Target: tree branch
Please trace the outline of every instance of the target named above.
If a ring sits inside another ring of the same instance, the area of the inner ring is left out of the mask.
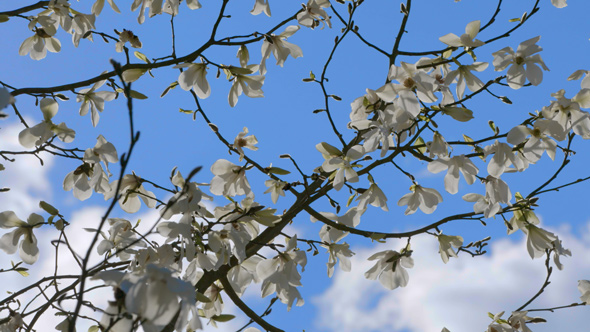
[[[223,286],[226,293],[238,308],[243,312],[251,319],[267,331],[274,332],[284,332],[284,331],[272,325],[259,316],[247,305],[243,302],[233,289],[226,276],[224,276],[219,280]]]

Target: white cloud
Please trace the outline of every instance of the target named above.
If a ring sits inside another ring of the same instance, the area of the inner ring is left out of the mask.
[[[414,332],[439,331],[445,326],[452,332],[484,331],[490,321],[486,313],[506,311],[505,318],[535,294],[543,283],[546,275],[543,259],[531,260],[526,251],[524,239],[514,242],[506,238],[492,242],[491,252],[482,257],[472,258],[467,255],[460,255],[460,259],[452,259],[447,265],[443,264],[438,253],[438,245],[436,240],[425,235],[411,240],[415,267],[408,270],[410,277],[409,286],[391,291],[386,290],[376,281],[366,280],[362,274],[374,264],[365,259],[378,250],[403,248],[404,243],[392,241],[389,245],[373,249],[360,248],[352,260],[353,271],[349,273],[337,272],[330,288],[311,302],[318,307],[316,329],[324,331],[410,331]],[[590,244],[584,240],[590,236],[590,224],[587,224],[580,236],[576,237],[565,227],[557,233],[563,241],[565,247],[571,249],[574,257],[563,260],[565,268],[562,272],[554,268],[550,286],[528,309],[567,305],[580,300],[576,282],[580,279],[590,279]],[[579,310],[587,308],[571,308],[554,312],[535,312],[530,315],[546,318],[549,323],[530,326],[536,332],[560,330],[574,331],[587,329],[587,317]]]
[[[54,156],[46,153],[40,155],[45,166],[41,165],[40,159],[28,154],[18,155],[5,154],[6,157],[14,159],[14,163],[3,159],[0,160],[6,169],[0,172],[0,188],[10,188],[10,191],[0,193],[0,211],[12,210],[22,219],[26,219],[31,212],[39,211],[38,204],[40,200],[49,200],[51,197],[51,188],[47,174],[54,162]],[[4,126],[0,129],[0,151],[9,151],[14,152],[27,150],[20,145],[18,141],[18,134],[24,127],[19,123],[16,123]]]

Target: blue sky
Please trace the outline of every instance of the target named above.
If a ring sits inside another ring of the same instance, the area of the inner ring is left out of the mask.
[[[436,240],[429,235],[413,238],[416,266],[411,270],[409,287],[388,292],[377,282],[364,280],[362,275],[371,265],[365,259],[377,250],[400,249],[403,245],[393,240],[382,246],[349,236],[346,240],[356,253],[351,274],[337,271],[331,280],[325,275],[327,255],[310,256],[300,290],[307,304],[287,312],[286,306],[276,303],[269,321],[290,331],[439,331],[444,325],[454,332],[484,330],[488,320],[486,312],[512,311],[537,291],[544,278],[543,260],[530,260],[520,233],[507,237],[500,217],[483,226],[476,221],[452,223],[443,227],[445,234],[462,235],[467,243],[491,235],[493,239],[486,257],[472,258],[464,254],[444,265],[439,258]],[[288,40],[302,48],[304,57],[287,60],[283,68],[275,66],[272,58],[267,61],[268,71],[263,89],[266,98],[252,99],[242,95],[234,109],[226,102],[230,84],[211,69],[208,75],[213,94],[201,104],[214,124],[231,140],[245,126],[259,139],[258,151],[246,153],[263,165],[273,165],[294,171],[290,163],[278,156],[288,152],[308,173],[324,161],[314,145],[322,141],[337,145],[324,114],[312,114],[314,109],[323,108],[323,97],[317,85],[300,81],[312,71],[318,76],[335,38],[342,26],[334,16],[332,29],[301,29]],[[504,132],[550,102],[550,94],[564,88],[569,98],[579,90],[579,82],[567,82],[567,77],[577,69],[590,69],[586,55],[590,54],[589,3],[573,2],[563,10],[552,7],[549,0],[540,0],[541,10],[511,36],[476,50],[478,61],[490,62],[490,67],[480,76],[484,82],[501,74],[493,71],[491,53],[539,35],[543,58],[549,69],[541,85],[517,90],[496,86],[491,91],[513,100],[510,106],[486,94],[465,105],[474,111],[475,118],[466,124],[440,119],[440,130],[447,140],[459,140],[464,133],[474,138],[492,133],[487,124],[492,119]],[[170,172],[176,166],[184,175],[197,165],[204,168],[196,177],[197,182],[210,182],[209,166],[221,157],[237,163],[198,116],[196,121],[177,109],[196,109],[189,95],[178,87],[160,99],[161,92],[179,76],[176,70],[158,69],[134,83],[132,88],[149,96],[148,100],[135,100],[136,127],[142,134],[128,169],[147,179],[167,186]],[[15,87],[50,86],[85,79],[110,69],[109,58],[124,62],[124,56],[95,36],[95,42],[82,41],[76,50],[63,30],[58,34],[63,50],[40,61],[18,56],[18,47],[30,34],[23,19],[0,23],[0,27],[11,34],[2,39],[3,51],[0,80]],[[46,200],[60,209],[78,230],[93,226],[106,204],[99,194],[82,203],[61,188],[64,176],[79,165],[70,161],[43,155],[45,166],[41,168],[35,158],[20,157],[15,163],[2,162],[7,169],[0,173],[0,185],[14,188],[0,200],[0,210],[15,210],[21,218],[37,210],[37,200]],[[578,300],[577,279],[590,279],[590,235],[586,195],[587,183],[542,196],[537,212],[544,226],[558,234],[574,257],[565,260],[566,270],[554,272],[554,282],[533,307],[569,304]],[[443,174],[429,174],[425,163],[407,158],[399,164],[416,175],[420,184],[438,189],[445,199],[434,214],[403,216],[404,208],[396,204],[412,183],[391,166],[372,174],[388,195],[389,214],[372,208],[363,217],[362,228],[384,231],[403,231],[417,228],[447,215],[471,211],[472,206],[461,199],[464,193],[484,191],[480,183],[470,187],[461,179],[459,195],[445,194],[442,184]],[[346,130],[352,100],[364,94],[366,88],[377,89],[385,82],[388,60],[349,34],[328,70],[328,90],[343,99],[330,105],[336,124],[349,140],[355,133]],[[488,21],[496,6],[496,2],[448,1],[415,2],[400,48],[410,52],[445,48],[438,38],[448,33],[462,34],[467,23],[474,20]],[[128,147],[128,124],[123,97],[108,103],[95,129],[88,116],[80,118],[74,96],[69,92],[70,102],[61,102],[56,122],[64,121],[78,133],[74,145],[82,149],[94,146],[97,135],[103,134],[122,153]],[[153,59],[170,53],[169,15],[159,15],[138,26],[136,12],[130,14],[128,5],[118,1],[124,15],[115,14],[107,7],[97,19],[97,31],[132,30],[143,41],[142,53]],[[390,51],[401,19],[399,4],[387,1],[365,1],[354,20],[367,40]],[[272,17],[249,15],[253,1],[230,2],[227,13],[232,16],[220,25],[220,35],[246,34],[255,31],[264,31],[300,8],[299,2],[271,1]],[[175,19],[177,54],[184,55],[197,48],[206,38],[219,5],[203,0],[203,8],[192,12],[181,6],[181,14]],[[560,165],[545,158],[524,173],[504,176],[514,192],[528,193]],[[550,322],[532,330],[539,331],[583,329],[585,308],[576,308],[554,314],[539,313]],[[506,2],[493,25],[477,36],[484,41],[515,25],[507,21],[532,8],[534,1]],[[588,143],[578,138],[572,147],[577,153],[556,183],[565,183],[587,175]],[[14,135],[21,130],[14,114],[0,126],[0,150],[18,150]],[[315,239],[321,225],[310,223],[308,215],[300,214],[286,233]],[[206,52],[206,57],[218,63],[237,65],[237,47],[219,47]],[[35,124],[42,117],[32,98],[18,96],[19,109]],[[253,173],[250,181],[260,204],[271,206],[270,195],[263,195],[265,178]],[[254,284],[244,299],[259,312],[265,308],[270,298],[260,300],[258,286]],[[246,320],[240,314],[235,322],[220,325],[219,331],[232,331]],[[144,210],[128,219],[156,220],[156,212]],[[252,64],[260,61],[259,43],[249,46]],[[286,209],[294,198],[281,198],[276,209]],[[334,212],[325,201],[313,205],[317,210]],[[342,191],[331,196],[345,204],[348,193]],[[13,4],[0,3],[0,11],[12,9]],[[417,58],[399,57],[398,61],[416,62]],[[50,238],[57,236],[49,230],[40,233]],[[88,12],[89,4],[77,4],[84,12]],[[337,6],[339,13],[346,14],[345,6]],[[215,204],[224,205],[228,202],[217,198]],[[80,251],[85,243],[80,236]],[[477,165],[485,173],[485,164]],[[154,190],[163,199],[168,196]]]

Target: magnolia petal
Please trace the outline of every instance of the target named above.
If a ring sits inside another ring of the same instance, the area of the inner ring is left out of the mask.
[[[542,81],[543,77],[543,73],[541,69],[536,65],[537,64],[529,63],[526,68],[526,76],[529,80],[531,84],[535,86],[539,85]]]
[[[519,89],[524,85],[526,78],[526,73],[524,67],[520,65],[514,65],[509,68],[509,69],[507,73],[507,82],[509,86],[513,89]]]
[[[0,238],[0,249],[1,249],[8,254],[14,254],[16,251],[20,237],[22,234],[22,230],[21,228],[17,228],[11,232],[5,234],[1,237]]]
[[[530,131],[527,127],[523,125],[519,125],[511,129],[508,134],[507,139],[508,142],[514,145],[517,145],[523,142],[530,133]]]
[[[462,43],[461,39],[456,35],[452,33],[450,33],[448,34],[443,36],[439,38],[440,41],[450,46],[457,47],[463,46]]]
[[[57,114],[59,105],[56,101],[50,98],[43,98],[40,102],[40,108],[43,113],[45,121],[49,121],[50,120]]]
[[[0,214],[0,228],[4,228],[5,229],[14,227],[18,227],[24,224],[24,222],[18,218],[14,212],[12,211],[5,211],[1,213]]]
[[[32,132],[33,132],[32,128],[27,128],[22,131],[19,134],[18,140],[21,145],[26,148],[33,148],[36,144],[36,143],[39,138],[39,137],[34,135]]]
[[[57,38],[51,37],[52,38],[47,38],[46,43],[47,50],[48,50],[53,53],[57,53],[60,52],[61,48],[61,44],[59,40]]]
[[[465,29],[466,34],[473,40],[477,35],[479,33],[480,27],[481,22],[478,20],[468,23]]]
[[[40,254],[39,249],[37,246],[37,240],[32,233],[30,237],[25,234],[24,238],[20,245],[19,256],[25,263],[30,264],[34,264],[38,259]]]

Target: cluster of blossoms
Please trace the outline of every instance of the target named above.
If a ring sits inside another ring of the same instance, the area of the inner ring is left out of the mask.
[[[302,50],[297,46],[285,40],[299,30],[299,26],[288,26],[281,34],[277,35],[272,34],[265,36],[261,50],[262,56],[260,64],[248,64],[249,60],[249,52],[246,46],[242,45],[239,49],[237,57],[239,57],[240,67],[232,66],[221,66],[228,79],[232,83],[227,100],[232,108],[237,104],[239,96],[243,94],[251,98],[259,98],[264,96],[262,88],[267,70],[266,65],[266,61],[272,53],[277,61],[276,64],[282,67],[288,56],[290,55],[294,58],[303,56]],[[174,68],[188,68],[179,75],[178,82],[181,88],[186,91],[192,90],[196,93],[198,97],[204,99],[210,96],[211,92],[210,86],[206,78],[207,72],[207,63],[184,63],[175,66]],[[259,5],[257,1],[257,7],[253,10],[255,15],[260,12],[257,9]],[[252,75],[258,71],[260,75]]]
[[[142,201],[147,208],[159,208],[160,218],[152,230],[164,239],[162,244],[147,240],[128,219],[107,218],[108,234],[99,229],[86,229],[101,236],[95,251],[107,259],[114,257],[128,262],[127,269],[102,271],[92,276],[115,289],[115,299],[103,312],[99,327],[116,332],[131,331],[139,321],[145,331],[161,331],[171,323],[177,331],[202,329],[202,318],[214,325],[224,312],[222,292],[242,295],[251,284],[260,283],[262,298],[274,294],[289,310],[304,303],[299,287],[307,261],[307,252],[298,248],[298,235],[285,236],[285,244],[269,241],[265,234],[290,222],[293,217],[257,203],[247,173],[256,167],[243,149],[257,151],[258,140],[245,126],[228,147],[239,156],[240,166],[226,159],[218,159],[209,169],[213,175],[209,183],[193,182],[176,169],[171,172],[172,196],[165,200],[145,188],[146,181],[133,172],[111,182],[109,165],[120,162],[115,146],[100,135],[95,146],[85,150],[79,166],[65,176],[63,187],[81,201],[89,199],[94,191],[108,200],[116,200],[122,211],[131,214],[141,211]],[[467,99],[466,90],[476,93],[486,86],[474,73],[486,71],[488,63],[461,64],[454,57],[455,69],[442,55],[438,58],[423,58],[414,63],[403,62],[389,66],[387,83],[352,101],[348,128],[356,132],[356,140],[341,149],[325,142],[316,145],[324,160],[314,171],[314,181],[328,181],[324,190],[348,188],[353,193],[348,204],[357,203],[341,215],[309,209],[311,220],[323,222],[317,243],[328,252],[327,275],[332,278],[337,262],[343,271],[350,271],[353,252],[344,238],[360,225],[362,216],[372,206],[389,212],[388,199],[363,164],[369,160],[392,161],[399,149],[406,149],[427,163],[429,173],[445,172],[443,189],[452,196],[459,193],[461,175],[469,186],[479,179],[486,189],[482,194],[472,193],[462,196],[465,201],[474,203],[473,214],[489,218],[511,211],[514,216],[506,223],[509,235],[519,230],[527,236],[527,250],[532,259],[552,253],[555,266],[562,270],[561,256],[572,256],[556,235],[542,228],[527,199],[512,191],[502,177],[506,173],[523,171],[540,160],[544,153],[554,160],[558,145],[571,133],[590,139],[590,115],[581,109],[590,108],[590,81],[586,71],[575,72],[570,79],[580,79],[585,74],[581,90],[569,100],[562,89],[552,95],[555,99],[531,120],[513,128],[505,135],[506,143],[497,140],[484,147],[467,141],[476,154],[454,154],[457,145],[429,126],[419,127],[421,122],[427,123],[439,112],[461,122],[473,119],[473,112],[457,105]],[[278,66],[283,66],[289,55],[294,59],[303,56],[301,48],[287,41],[303,26],[311,29],[333,25],[326,10],[331,5],[328,0],[309,0],[295,17],[300,26],[288,25],[282,33],[263,35],[260,63],[252,64],[245,44],[238,49],[239,66],[216,64],[202,57],[200,63],[186,62],[173,67],[182,70],[175,84],[204,100],[212,94],[207,76],[210,65],[224,72],[230,84],[228,104],[233,108],[242,94],[252,98],[264,97],[262,89],[267,72],[266,61],[273,55]],[[75,45],[83,38],[91,39],[96,17],[102,12],[105,0],[97,0],[92,7],[92,14],[83,14],[73,10],[67,0],[51,0],[45,10],[29,20],[29,29],[35,33],[22,43],[19,53],[40,61],[48,51],[59,52],[61,45],[55,36],[59,27],[71,34]],[[539,36],[520,43],[516,52],[510,46],[492,53],[494,70],[506,71],[506,84],[513,89],[541,83],[546,66],[540,56]],[[34,264],[40,255],[33,229],[52,223],[34,212],[25,223],[12,211],[0,212],[0,228],[15,229],[0,238],[0,249],[11,255],[19,248],[19,256],[27,264]],[[409,242],[402,250],[385,250],[368,257],[376,263],[363,275],[391,290],[409,285],[409,268],[415,266]],[[52,122],[58,111],[57,100],[44,98],[39,101],[44,121],[20,132],[18,141],[26,148],[41,147],[56,137],[65,143],[73,142],[76,133],[63,123],[57,125]],[[410,191],[399,198],[396,205],[405,207],[405,214],[434,213],[444,198],[438,190],[420,185],[412,175],[402,170],[411,180]],[[76,92],[80,116],[90,113],[92,125],[97,126],[106,102],[119,96],[112,82],[108,84],[115,91],[97,91],[108,81],[100,80],[91,87]],[[178,16],[180,1],[176,0],[134,0],[131,10],[139,10],[138,22],[163,13]],[[487,44],[477,38],[481,23],[473,20],[460,37],[451,33],[439,38],[452,52],[460,47],[469,52]],[[493,316],[487,331],[531,331],[526,325],[542,319],[528,316],[526,311],[516,311],[505,321],[501,313]],[[274,204],[299,183],[285,181],[275,175],[288,172],[271,167],[265,168],[267,193]],[[464,237],[437,232],[436,237],[442,262],[447,263],[463,247]],[[126,43],[137,49],[143,45],[130,30],[118,33],[117,52],[125,51]],[[213,281],[195,295],[205,276],[222,269],[227,272],[223,279]],[[251,13],[271,15],[269,0],[256,0]],[[16,313],[0,329],[14,331],[23,325],[22,318]],[[132,69],[121,74],[125,82],[138,80],[147,70]],[[590,281],[580,280],[578,288],[586,305],[590,300]],[[225,197],[230,203],[212,208],[204,187],[214,196]],[[0,110],[15,101],[4,88],[0,88]],[[480,170],[472,160],[475,155],[485,161],[487,175],[480,175]],[[432,139],[426,142],[416,137],[427,128],[432,130]],[[189,9],[199,9],[201,5],[198,0],[186,0]],[[354,188],[366,176],[369,188]],[[68,330],[69,317],[57,329]],[[113,0],[107,0],[113,11],[120,12]],[[565,6],[565,1],[553,0],[556,6]],[[264,255],[252,248],[268,248]]]
[[[361,163],[372,151],[380,150],[379,158],[387,158],[388,152],[401,146],[417,129],[417,120],[422,116],[428,116],[428,105],[439,101],[439,106],[432,106],[430,110],[438,110],[458,121],[465,122],[473,118],[472,112],[465,108],[444,105],[455,104],[463,99],[466,88],[475,93],[484,88],[485,84],[471,72],[483,72],[489,64],[480,62],[467,65],[458,64],[458,68],[454,69],[441,59],[422,58],[414,64],[402,62],[399,66],[391,65],[387,83],[376,90],[367,89],[367,94],[355,100],[351,105],[349,128],[355,130],[362,140],[357,140],[355,145],[341,150],[325,142],[315,146],[325,160],[318,172],[325,172],[335,189],[340,190],[345,184],[359,182]],[[501,177],[507,172],[520,172],[537,163],[545,152],[554,160],[558,142],[565,140],[570,131],[585,139],[589,137],[590,115],[580,109],[590,107],[587,81],[583,81],[581,91],[572,99],[565,98],[563,90],[553,95],[557,100],[546,107],[529,123],[517,126],[508,132],[506,144],[496,140],[493,144],[483,147],[473,144],[483,160],[488,160],[486,176],[479,176],[480,170],[467,154],[452,155],[452,147],[438,131],[433,132],[432,140],[423,144],[421,154],[428,151],[428,170],[434,174],[447,170],[444,180],[445,190],[452,195],[458,193],[461,173],[467,184],[472,185],[479,179],[485,186],[485,194],[466,194],[463,199],[474,204],[474,213],[490,218],[512,207],[513,195],[508,185]],[[506,81],[511,88],[519,89],[527,82],[537,86],[542,81],[542,69],[549,70],[538,53],[543,49],[536,44],[541,37],[534,37],[520,44],[516,52],[510,46],[492,54],[495,71],[507,70]],[[548,250],[553,252],[556,266],[562,268],[559,257],[571,255],[570,251],[563,248],[557,236],[539,227],[539,222],[531,210],[516,210],[509,224],[508,234],[521,230],[527,237],[527,247],[531,258],[542,257]],[[371,279],[380,278],[381,283],[389,289],[407,285],[408,274],[402,267],[411,267],[410,250],[403,255],[394,251],[385,251],[369,258],[382,260],[365,275]],[[407,207],[405,214],[415,213],[419,209],[426,214],[433,213],[444,198],[436,189],[424,187],[414,182],[409,192],[398,201],[398,205]],[[450,47],[464,47],[470,51],[485,44],[476,38],[480,28],[480,21],[468,23],[464,36],[449,34],[439,39]],[[462,236],[438,235],[441,257],[445,263],[457,254],[454,249],[463,246]],[[341,240],[347,233],[340,230],[323,228],[320,235],[335,242]],[[367,206],[359,204],[355,211],[358,221],[348,227],[356,227]],[[394,257],[400,257],[399,268],[379,265],[398,261]],[[322,214],[326,218],[342,224],[340,217]],[[450,84],[456,84],[456,99],[449,90]],[[570,79],[580,79],[585,72],[578,71]],[[379,201],[386,202],[383,194]],[[373,182],[371,188],[379,188]]]

